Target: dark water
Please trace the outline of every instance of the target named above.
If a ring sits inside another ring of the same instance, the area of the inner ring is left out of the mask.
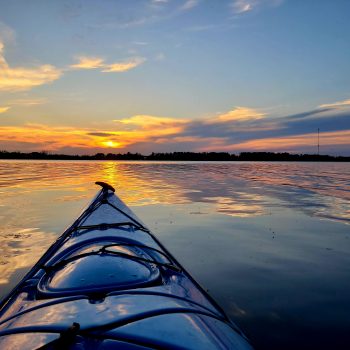
[[[166,246],[223,307],[249,336],[257,349],[350,349],[350,163],[176,163],[33,161],[0,161],[0,296],[4,296],[44,252],[51,243],[88,203],[97,190],[93,183],[97,180],[107,181],[117,187],[119,195],[154,232]]]

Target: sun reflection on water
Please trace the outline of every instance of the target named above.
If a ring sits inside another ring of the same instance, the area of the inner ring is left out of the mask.
[[[219,214],[236,218],[250,218],[267,216],[275,208],[288,208],[308,216],[338,221],[344,223],[350,223],[349,191],[350,175],[350,164],[280,163],[187,163],[165,162],[61,161],[0,161],[0,186],[1,192],[0,203],[2,224],[0,230],[1,255],[0,260],[0,284],[7,285],[14,271],[30,267],[40,257],[56,236],[73,220],[96,193],[95,181],[105,181],[115,186],[118,194],[128,205],[135,207],[154,207],[166,206],[179,207],[198,203],[207,204],[205,212],[191,211],[200,215],[197,221],[215,214]]]

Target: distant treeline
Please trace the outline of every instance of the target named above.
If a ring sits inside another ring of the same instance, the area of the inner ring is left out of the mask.
[[[320,161],[343,162],[350,162],[350,157],[310,154],[296,154],[284,153],[262,152],[243,152],[238,155],[225,152],[182,152],[160,153],[154,153],[145,156],[139,153],[132,153],[116,154],[110,153],[106,154],[102,153],[98,153],[94,155],[75,155],[55,154],[47,152],[34,152],[28,153],[16,152],[0,151],[0,159],[32,159],[55,160],[145,160],[168,161]]]

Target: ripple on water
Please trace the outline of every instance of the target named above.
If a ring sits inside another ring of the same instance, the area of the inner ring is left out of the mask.
[[[350,163],[258,163],[144,162],[25,161],[0,161],[0,217],[2,224],[0,228],[0,289],[3,293],[16,283],[79,212],[96,193],[93,183],[98,180],[113,184],[121,198],[136,211],[156,232],[168,247],[214,294],[225,308],[252,336],[259,344],[269,344],[269,348],[292,348],[297,340],[295,334],[304,334],[316,321],[320,323],[319,329],[327,329],[330,339],[339,339],[339,332],[345,324],[350,329],[348,313],[342,318],[342,310],[350,310],[349,245],[348,223],[350,223]],[[321,339],[327,332],[318,331],[317,336]],[[318,349],[322,348],[322,341],[317,341]],[[274,334],[280,334],[280,340],[273,338]],[[337,327],[337,331],[331,333],[331,327]]]

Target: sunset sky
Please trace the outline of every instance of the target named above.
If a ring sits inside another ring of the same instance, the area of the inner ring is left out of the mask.
[[[307,153],[317,153],[317,130],[320,129],[321,154],[350,155],[350,0],[340,0],[86,0],[0,0],[0,150],[17,151],[48,151],[57,153],[80,154],[138,152],[142,153],[178,151],[226,151],[232,153],[247,151],[281,151]]]

